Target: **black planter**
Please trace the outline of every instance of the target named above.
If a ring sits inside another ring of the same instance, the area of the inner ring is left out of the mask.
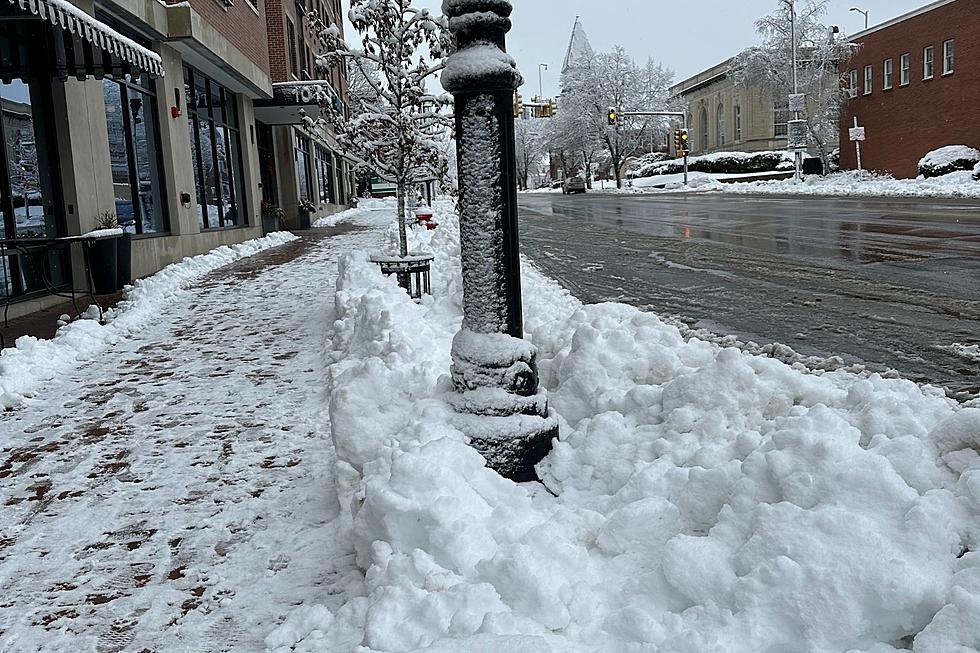
[[[124,233],[121,237],[116,239],[117,251],[117,271],[116,290],[120,290],[125,286],[132,283],[132,233]]]
[[[299,210],[298,214],[299,220],[299,226],[300,230],[307,230],[311,228],[311,212],[303,210]]]
[[[118,268],[118,242],[122,237],[112,237],[98,240],[92,243],[90,249],[90,262],[92,278],[96,294],[106,294],[115,292],[118,288],[119,273]]]

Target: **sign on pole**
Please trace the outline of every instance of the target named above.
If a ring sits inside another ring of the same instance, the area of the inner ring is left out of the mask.
[[[789,97],[788,107],[791,112],[802,113],[806,111],[806,98],[805,94],[791,94]]]
[[[788,147],[790,150],[801,151],[807,149],[809,137],[807,124],[806,120],[790,120],[788,123]]]
[[[854,117],[853,128],[849,129],[850,140],[855,143],[856,151],[856,160],[859,174],[863,174],[862,158],[861,153],[861,142],[864,141],[866,136],[864,127],[859,127],[859,122],[857,117]]]

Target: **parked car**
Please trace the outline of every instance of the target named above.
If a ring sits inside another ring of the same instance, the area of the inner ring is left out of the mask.
[[[583,177],[577,176],[573,176],[565,179],[565,180],[562,186],[562,191],[564,194],[577,193],[586,193],[586,183]]]

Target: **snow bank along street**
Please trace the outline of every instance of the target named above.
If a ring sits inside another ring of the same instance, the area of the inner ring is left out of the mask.
[[[310,237],[297,241],[286,233],[182,262],[138,284],[105,328],[90,320],[74,322],[48,343],[25,340],[0,356],[0,380],[7,404],[20,407],[0,414],[0,524],[0,650],[13,652],[58,651],[255,651],[291,604],[307,599],[331,606],[331,588],[354,568],[345,545],[336,550],[329,522],[338,512],[323,384],[323,348],[329,325],[338,254],[348,248],[374,246],[378,231],[361,230],[329,238]]]
[[[975,616],[980,608],[980,453],[980,409],[951,402],[940,389],[838,371],[820,374],[694,339],[686,341],[655,315],[617,304],[582,305],[528,265],[525,271],[526,330],[539,351],[541,377],[562,423],[561,441],[540,467],[544,483],[517,486],[497,477],[451,425],[447,404],[450,341],[460,322],[458,234],[447,204],[439,205],[439,230],[412,234],[415,244],[436,253],[432,295],[417,305],[372,266],[363,251],[344,256],[338,286],[330,386],[330,409],[342,511],[365,581],[347,585],[343,608],[305,603],[265,640],[273,651],[669,651],[676,653],[787,651],[948,653],[980,647]]]

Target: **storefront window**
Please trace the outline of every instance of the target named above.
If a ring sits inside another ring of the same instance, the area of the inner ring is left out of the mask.
[[[318,147],[316,151],[317,159],[317,168],[319,180],[319,194],[321,203],[331,204],[335,203],[334,188],[334,171],[332,161],[332,154],[324,148]]]
[[[161,173],[159,133],[151,82],[144,76],[116,81],[105,78],[103,82],[112,176],[117,219],[120,223],[133,222],[137,234],[167,233],[169,229],[163,197],[164,181]]]
[[[240,139],[234,96],[215,82],[189,68],[185,68],[185,87],[195,180],[200,211],[198,217],[201,229],[211,229],[247,225],[242,188],[242,165]]]
[[[310,201],[312,196],[309,167],[310,161],[310,140],[297,135],[296,139],[295,154],[297,170],[298,192],[300,201]]]
[[[2,107],[2,131],[5,159],[6,179],[2,189],[4,236],[9,238],[52,237],[60,235],[54,196],[54,173],[57,168],[49,152],[48,142],[53,137],[48,120],[48,104],[42,84],[28,84],[16,79],[0,85],[0,103]]]

